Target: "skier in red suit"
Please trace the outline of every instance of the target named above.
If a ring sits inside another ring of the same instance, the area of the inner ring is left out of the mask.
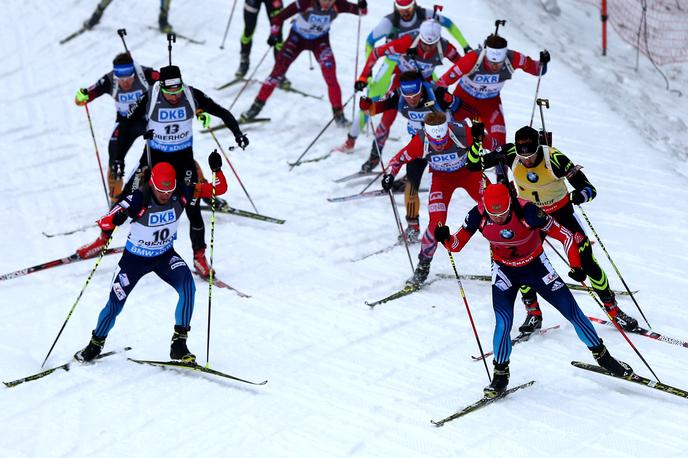
[[[501,90],[506,81],[510,79],[515,70],[520,69],[535,76],[546,73],[550,55],[547,50],[540,51],[540,60],[536,61],[525,55],[507,48],[507,40],[500,36],[493,34],[485,39],[484,47],[469,52],[437,81],[437,85],[447,87],[459,81],[453,93],[461,99],[462,105],[454,115],[456,120],[467,118],[479,118],[486,127],[486,135],[484,147],[491,150],[506,143],[506,130],[500,95]]]

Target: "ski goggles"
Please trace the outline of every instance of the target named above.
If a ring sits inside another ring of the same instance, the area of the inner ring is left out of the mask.
[[[516,142],[516,152],[518,156],[524,158],[528,158],[537,153],[538,145],[531,142]]]
[[[135,74],[134,64],[117,64],[119,65],[114,65],[113,70],[115,77],[120,78],[124,78],[131,77]]]
[[[449,140],[448,122],[445,122],[439,125],[431,125],[425,124],[425,128],[426,136],[431,143],[437,146],[443,145]]]
[[[405,81],[400,83],[400,88],[402,95],[408,97],[412,97],[420,94],[422,87],[422,83],[420,79],[410,81]]]
[[[168,86],[170,87],[161,86],[160,88],[163,93],[167,95],[178,95],[183,91],[183,87],[181,84],[175,87],[174,89],[175,86]]]
[[[511,204],[510,200],[505,210],[501,212],[497,213],[490,211],[487,206],[485,206],[485,210],[491,218],[498,219],[506,217],[510,211]]]
[[[155,180],[151,179],[150,182],[154,189],[160,193],[166,195],[172,194],[175,191],[176,187],[176,180],[173,181],[173,186],[171,189],[165,190],[161,189],[157,186],[156,185]]]
[[[494,48],[486,47],[486,57],[489,62],[494,63],[501,63],[506,59],[507,55],[507,48]]]

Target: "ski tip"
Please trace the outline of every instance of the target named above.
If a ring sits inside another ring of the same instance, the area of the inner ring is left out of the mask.
[[[442,427],[444,424],[444,422],[440,421],[431,420],[430,422],[436,427]]]

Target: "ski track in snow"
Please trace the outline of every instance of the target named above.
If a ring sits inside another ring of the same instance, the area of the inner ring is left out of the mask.
[[[684,456],[688,441],[683,430],[688,418],[685,400],[572,368],[569,360],[593,361],[573,330],[552,307],[543,304],[545,325],[562,324],[562,328],[515,347],[511,360],[511,386],[534,379],[534,386],[437,430],[429,423],[477,400],[487,380],[483,363],[470,360],[478,351],[455,280],[439,280],[421,292],[369,309],[363,301],[378,299],[401,287],[411,270],[403,247],[354,263],[349,261],[395,242],[397,233],[388,198],[329,204],[325,198],[357,192],[368,180],[337,184],[332,181],[355,171],[369,154],[371,136],[362,135],[355,152],[289,170],[286,162],[295,160],[330,117],[325,85],[317,68],[312,73],[303,54],[287,73],[295,87],[326,97],[323,102],[276,90],[261,114],[273,118],[269,124],[246,127],[252,145],[228,154],[261,213],[288,220],[283,227],[228,215],[216,215],[214,259],[219,278],[253,296],[246,300],[220,288],[213,292],[210,360],[212,367],[249,380],[270,380],[266,386],[254,387],[192,373],[132,364],[125,357],[167,358],[177,294],[154,276],[143,277],[106,342],[108,350],[130,345],[134,350],[0,392],[0,455],[9,457],[164,456],[434,456]],[[622,61],[635,53],[624,45],[606,60],[593,58],[599,29],[596,10],[563,4],[559,22],[546,15],[537,0],[445,2],[445,10],[474,46],[494,29],[494,19],[504,17],[510,47],[535,57],[544,46],[553,51],[550,70],[542,80],[540,96],[551,99],[552,108],[545,113],[547,127],[554,132],[555,145],[583,166],[600,194],[583,208],[636,296],[654,328],[667,336],[688,339],[688,317],[683,298],[687,257],[681,249],[687,219],[685,178],[677,173],[676,149],[685,150],[685,135],[658,142],[639,126],[653,124],[664,107],[668,116],[677,116],[656,77],[643,65],[638,76]],[[4,215],[0,268],[3,273],[68,255],[98,234],[95,229],[50,239],[40,235],[86,225],[104,213],[104,197],[84,112],[73,104],[74,91],[98,80],[122,46],[114,30],[126,26],[128,44],[138,62],[157,67],[167,64],[165,36],[144,27],[157,21],[157,2],[113,1],[98,27],[61,47],[56,43],[85,21],[97,2],[77,0],[64,4],[31,0],[4,5],[0,20],[1,59],[5,65],[0,80],[7,93],[0,115],[4,165],[0,170],[0,210]],[[95,261],[84,261],[0,283],[0,301],[6,315],[0,333],[0,375],[5,382],[36,372]],[[172,53],[186,80],[227,106],[240,89],[213,90],[234,77],[242,17],[239,3],[224,51],[218,49],[230,5],[214,0],[199,8],[190,0],[174,0],[169,19],[181,33],[206,41],[202,47],[179,40]],[[86,344],[105,300],[118,256],[103,259],[45,367],[59,365]],[[684,388],[688,385],[687,350],[638,336],[630,337],[664,382]],[[501,92],[510,136],[530,119],[535,79],[519,71]],[[333,25],[332,38],[344,100],[352,93],[356,17],[343,14]],[[485,351],[491,350],[493,319],[489,284],[462,281]],[[199,281],[189,346],[205,364],[208,284]],[[114,117],[112,100],[105,97],[89,105],[101,158],[105,162]],[[456,259],[460,273],[489,273],[487,243],[477,235]],[[645,376],[648,370],[614,329],[596,328],[612,352]],[[344,141],[346,131],[331,127],[305,158],[318,156]],[[456,229],[472,205],[464,191],[456,191],[447,223]],[[390,10],[391,2],[370,2],[370,14],[362,20],[363,37]],[[196,132],[194,149],[199,163],[207,170],[205,156],[216,147],[211,137]],[[268,28],[261,11],[252,56],[254,66],[264,51]],[[252,209],[227,167],[230,190],[226,198],[236,208]],[[176,249],[188,263],[192,262],[187,219],[181,221]],[[406,139],[405,125],[398,120],[384,154],[385,162]],[[451,272],[448,256],[439,248],[430,274]],[[235,115],[248,108],[259,87],[252,84],[232,110]],[[613,72],[639,100],[623,105],[624,89],[602,78]],[[595,252],[617,290],[622,286],[598,243]],[[586,293],[574,293],[585,313],[600,316],[601,312]],[[138,139],[127,157],[127,172],[134,167],[144,144]],[[629,297],[618,299],[625,312],[640,317]],[[220,131],[217,137],[224,147],[234,144],[231,134]],[[128,229],[121,228],[111,246],[123,245]],[[524,308],[517,302],[513,326],[521,324]],[[262,80],[270,71],[271,55],[257,73]],[[567,271],[556,255],[549,256],[561,274]],[[538,32],[524,25],[538,17]],[[402,196],[395,196],[400,214],[404,213]],[[421,223],[428,224],[424,196]],[[415,264],[419,245],[411,247]]]

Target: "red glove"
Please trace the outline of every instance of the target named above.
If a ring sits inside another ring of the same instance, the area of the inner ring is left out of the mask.
[[[106,231],[112,231],[117,226],[123,224],[126,220],[128,215],[123,208],[119,207],[117,208],[119,209],[106,215],[96,221],[101,230]]]
[[[369,111],[369,110],[373,103],[372,99],[368,98],[369,97],[362,96],[359,101],[359,108],[363,111]]]

